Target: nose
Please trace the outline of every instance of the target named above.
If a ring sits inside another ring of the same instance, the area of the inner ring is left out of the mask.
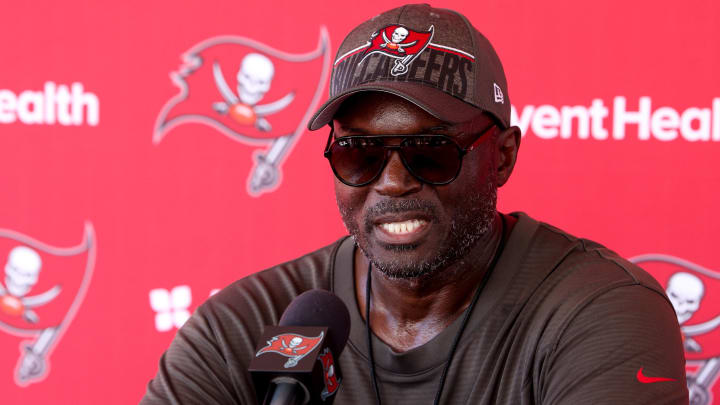
[[[380,176],[373,185],[374,190],[378,193],[385,196],[396,197],[403,196],[417,192],[422,188],[422,183],[410,173],[405,167],[397,151],[392,151],[388,161]]]

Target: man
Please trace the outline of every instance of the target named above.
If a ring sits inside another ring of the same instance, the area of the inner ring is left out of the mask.
[[[245,403],[256,402],[247,369],[264,326],[276,324],[285,307],[301,292],[318,287],[335,292],[351,311],[350,339],[338,361],[345,377],[335,400],[340,404],[388,403],[556,404],[687,403],[682,345],[674,309],[653,277],[599,245],[567,234],[520,213],[508,215],[496,212],[496,191],[512,174],[520,142],[519,128],[509,126],[510,104],[502,66],[490,43],[461,14],[424,5],[409,5],[385,12],[354,29],[341,45],[333,70],[330,99],[308,124],[313,131],[329,124],[331,129],[325,154],[335,175],[335,190],[340,213],[351,237],[298,259],[242,279],[208,300],[181,330],[161,361],[157,377],[151,382],[143,403]]]

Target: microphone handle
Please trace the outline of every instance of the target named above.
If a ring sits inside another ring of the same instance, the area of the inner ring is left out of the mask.
[[[303,405],[308,403],[309,397],[309,393],[302,383],[292,378],[285,377],[281,377],[273,380],[269,387],[264,403],[266,405]]]

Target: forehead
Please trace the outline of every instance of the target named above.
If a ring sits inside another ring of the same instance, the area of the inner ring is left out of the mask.
[[[369,91],[356,94],[345,100],[336,113],[332,122],[336,135],[343,135],[347,133],[388,134],[432,133],[438,132],[450,135],[475,133],[486,128],[496,121],[491,116],[478,110],[478,114],[462,123],[452,123],[441,120],[406,99],[389,93]]]
[[[421,129],[438,127],[448,129],[454,125],[439,119],[412,103],[400,97],[388,93],[378,92],[361,92],[345,100],[335,115],[333,121],[336,130],[360,129],[366,132],[374,132],[411,133]]]

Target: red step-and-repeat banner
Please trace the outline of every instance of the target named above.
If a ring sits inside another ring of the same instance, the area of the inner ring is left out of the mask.
[[[349,29],[400,2],[370,0],[352,3],[326,1],[130,1],[108,2],[7,2],[0,13],[0,348],[0,389],[5,404],[136,404],[156,370],[159,357],[190,313],[214,292],[241,277],[331,243],[345,233],[334,201],[332,174],[321,152],[328,132],[309,133],[304,129],[310,113],[327,97],[329,71],[336,49]],[[697,404],[720,403],[720,297],[720,257],[717,252],[720,219],[720,4],[716,1],[599,2],[490,0],[479,2],[443,1],[433,5],[460,10],[494,43],[507,72],[514,122],[524,134],[514,178],[500,191],[500,208],[505,211],[521,210],[575,234],[601,242],[650,271],[667,289],[684,333],[692,395]]]

